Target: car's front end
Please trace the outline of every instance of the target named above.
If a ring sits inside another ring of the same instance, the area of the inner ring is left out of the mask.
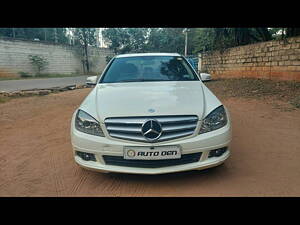
[[[229,112],[226,108],[200,80],[185,81],[141,82],[116,82],[98,83],[73,115],[71,123],[71,138],[75,160],[79,165],[85,168],[105,172],[133,173],[144,174],[157,174],[209,168],[222,164],[230,155],[231,127]]]

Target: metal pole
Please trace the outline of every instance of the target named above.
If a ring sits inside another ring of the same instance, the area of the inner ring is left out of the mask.
[[[44,28],[44,40],[47,41],[47,37],[46,28]]]
[[[54,28],[54,29],[55,43],[57,43],[58,42],[57,37],[57,28]]]
[[[100,28],[96,28],[96,39],[97,47],[100,48]]]
[[[185,56],[187,56],[187,28],[185,31]]]
[[[202,65],[202,56],[200,52],[198,55],[198,71],[196,72],[200,73],[201,70],[202,72],[202,67],[201,69]]]

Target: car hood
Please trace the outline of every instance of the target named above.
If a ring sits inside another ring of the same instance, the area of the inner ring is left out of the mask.
[[[98,84],[95,88],[94,92],[95,104],[98,120],[103,123],[106,118],[113,117],[149,116],[168,115],[196,115],[200,118],[202,118],[205,108],[204,95],[201,81],[182,81],[178,82],[174,81],[171,82],[167,81],[162,82],[141,82]]]

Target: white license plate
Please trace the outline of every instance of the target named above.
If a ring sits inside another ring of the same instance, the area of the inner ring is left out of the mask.
[[[179,146],[158,146],[154,147],[146,146],[135,146],[129,147],[131,146],[128,146],[124,147],[124,159],[141,160],[150,160],[171,159],[176,159],[181,158],[181,151]]]

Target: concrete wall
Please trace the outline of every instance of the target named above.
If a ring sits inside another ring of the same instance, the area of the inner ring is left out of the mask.
[[[55,73],[64,74],[79,73],[83,73],[83,67],[81,59],[81,55],[79,49],[72,46],[57,44],[41,42],[20,40],[4,38],[0,38],[0,72],[6,71],[4,72],[15,74],[19,72],[35,73],[35,69],[31,64],[29,60],[28,55],[37,55],[45,57],[49,63],[46,69],[41,73]],[[90,56],[91,72],[98,73],[102,71],[106,65],[106,55],[112,55],[112,52],[110,50],[103,48],[89,48]]]
[[[203,71],[211,73],[214,78],[223,77],[221,78],[238,77],[245,77],[264,78],[278,80],[295,80],[300,81],[300,36],[298,37],[289,38],[285,41],[281,40],[275,41],[271,41],[254,44],[227,49],[222,53],[218,51],[202,53],[199,68]]]

